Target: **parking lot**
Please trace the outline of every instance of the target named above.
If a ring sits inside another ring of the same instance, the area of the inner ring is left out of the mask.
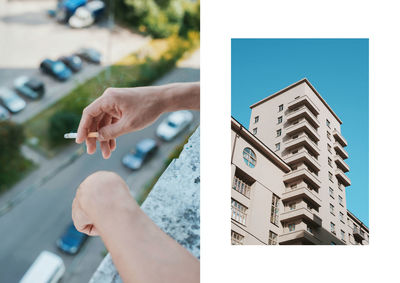
[[[150,39],[123,28],[116,26],[110,31],[107,19],[86,29],[73,29],[66,25],[60,24],[47,15],[47,9],[55,9],[56,1],[41,0],[29,1],[12,1],[0,0],[0,87],[13,87],[13,79],[23,75],[37,77],[45,83],[46,93],[42,100],[34,101],[26,100],[28,104],[24,110],[12,116],[12,120],[20,123],[25,121],[41,111],[59,99],[66,94],[80,83],[100,72],[106,66],[137,50]],[[40,72],[39,67],[41,61],[47,58],[56,59],[63,55],[71,55],[82,47],[89,47],[98,50],[103,56],[102,65],[96,65],[84,63],[82,71],[73,75],[71,79],[66,82],[60,82]]]

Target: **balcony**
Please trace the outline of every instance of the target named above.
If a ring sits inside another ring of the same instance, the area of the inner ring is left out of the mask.
[[[353,231],[353,235],[356,240],[361,241],[365,240],[365,238],[364,233],[359,229],[361,228],[355,227],[354,227]]]
[[[307,231],[303,230],[299,230],[301,231],[288,232],[290,233],[283,234],[279,236],[279,244],[283,245],[296,243],[300,242],[303,244],[321,245],[321,241],[319,240],[313,235]]]
[[[338,168],[339,168],[344,172],[348,172],[350,168],[345,162],[339,155],[335,155],[334,160]]]
[[[285,131],[287,135],[291,136],[292,135],[303,132],[307,133],[311,139],[315,141],[319,141],[320,139],[320,137],[318,133],[310,124],[307,120],[304,119],[296,124],[291,125],[288,127],[287,127]]]
[[[336,141],[337,141],[344,147],[348,145],[347,141],[345,139],[341,134],[340,132],[335,129],[334,128],[333,135],[334,137]]]
[[[290,109],[292,110],[297,108],[303,105],[307,106],[312,113],[316,116],[318,115],[320,111],[318,108],[307,95],[304,95],[292,101],[288,104],[288,109]]]
[[[298,138],[292,139],[290,139],[284,142],[285,149],[287,150],[291,150],[299,147],[302,146],[306,147],[308,151],[312,153],[313,155],[318,156],[320,155],[320,151],[316,143],[314,143],[306,134],[302,134],[297,137]]]
[[[344,173],[341,169],[336,169],[335,174],[338,179],[340,182],[341,183],[345,186],[346,186],[346,187],[351,185],[351,181],[350,180]]]
[[[320,171],[321,166],[315,158],[311,156],[305,148],[301,148],[297,153],[288,155],[283,158],[286,163],[290,165],[294,165],[294,164],[302,162],[305,163],[314,170],[318,172]]]
[[[321,183],[320,181],[315,175],[305,168],[295,170],[283,176],[283,181],[287,184],[295,181],[302,180],[307,180],[313,186],[319,189],[321,187]]]
[[[289,188],[287,191],[282,194],[282,201],[284,202],[288,202],[297,199],[301,198],[309,202],[313,205],[317,207],[321,207],[321,201],[315,193],[306,187],[304,186],[303,186],[299,188],[291,189]]]
[[[297,108],[295,109],[286,116],[286,120],[289,122],[292,122],[300,118],[305,118],[314,128],[318,128],[320,125],[320,123],[316,117],[307,107],[303,106],[299,108]]]
[[[304,208],[300,208],[285,212],[280,214],[280,220],[282,223],[287,222],[292,222],[296,220],[301,219],[305,222],[316,227],[321,227],[322,223],[322,221],[320,217],[319,217],[314,213],[307,209],[303,207]]]
[[[343,158],[341,159],[346,159],[350,156],[348,154],[341,145],[340,143],[336,142],[334,144],[334,148],[338,155],[339,155]]]

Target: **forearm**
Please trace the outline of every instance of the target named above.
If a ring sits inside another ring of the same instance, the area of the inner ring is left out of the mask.
[[[164,112],[168,112],[180,110],[200,110],[200,82],[195,82],[193,83],[178,83],[165,85],[161,87],[160,100],[164,108]]]
[[[199,262],[189,252],[158,228],[146,214],[139,208],[129,207],[128,200],[120,208],[113,211],[112,216],[103,218],[96,226],[107,248],[111,255],[119,273],[125,283],[142,282],[150,283],[167,282],[174,282],[178,283],[182,282],[199,282]]]

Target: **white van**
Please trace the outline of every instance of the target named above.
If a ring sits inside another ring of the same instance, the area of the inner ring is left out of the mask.
[[[57,255],[53,253],[46,251],[42,251],[20,281],[20,283],[55,283],[59,281],[63,275],[65,271],[65,266],[62,259]]]

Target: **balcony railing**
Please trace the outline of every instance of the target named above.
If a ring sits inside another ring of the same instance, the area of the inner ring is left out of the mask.
[[[317,195],[312,191],[306,187],[304,186],[300,186],[302,187],[291,189],[293,188],[288,188],[282,195],[282,201],[285,202],[289,202],[293,200],[301,198],[302,199],[306,200],[312,204],[312,205],[317,207],[321,207],[321,201]]]
[[[334,148],[338,155],[339,155],[343,158],[341,159],[346,159],[350,156],[348,154],[341,145],[340,143],[336,142],[334,144]]]
[[[344,172],[348,172],[350,169],[350,167],[345,162],[339,155],[335,155],[334,160],[337,166]]]
[[[307,95],[304,95],[300,97],[296,99],[295,99],[288,104],[288,109],[292,109],[291,110],[303,105],[306,105],[315,116],[317,116],[318,115],[320,111],[318,108]]]
[[[235,175],[232,187],[233,189],[249,198],[250,198],[251,187],[247,184],[241,180],[237,177]]]
[[[321,166],[315,158],[310,155],[308,151],[304,148],[301,148],[297,153],[293,154],[286,155],[283,159],[290,165],[293,165],[300,162],[304,162],[314,170],[318,172],[320,171]]]
[[[345,186],[350,186],[351,184],[351,183],[350,179],[346,176],[342,170],[338,168],[337,170],[336,168],[335,174],[338,179],[340,182],[341,183]]]
[[[283,180],[286,184],[299,180],[306,180],[311,183],[313,187],[315,187],[319,189],[321,186],[321,181],[312,173],[307,169],[306,168],[302,168],[293,171],[283,176]]]
[[[310,139],[307,135],[308,134],[303,133],[298,136],[298,137],[293,139],[293,138],[288,140],[284,142],[285,149],[288,150],[294,149],[299,147],[302,146],[306,147],[313,155],[318,156],[320,155],[320,149],[319,149],[317,144]]]
[[[297,134],[295,133],[299,133],[304,132],[308,134],[312,140],[317,141],[321,140],[320,139],[320,137],[317,131],[311,126],[307,120],[303,119],[302,120],[297,123],[298,124],[293,124],[287,127],[285,131],[287,135],[291,136]]]
[[[293,111],[288,114],[287,113],[286,119],[288,122],[292,122],[300,118],[304,118],[307,119],[310,124],[315,128],[316,128],[320,127],[320,123],[317,118],[306,106],[302,106],[302,107],[294,109],[293,110]]]
[[[347,141],[346,140],[337,129],[334,129],[333,134],[334,137],[336,141],[337,141],[344,147],[348,145]]]
[[[321,227],[322,223],[322,222],[321,218],[311,211],[308,209],[303,207],[285,212],[280,215],[280,220],[282,223],[294,221],[300,219],[301,219],[305,222],[316,227]]]

